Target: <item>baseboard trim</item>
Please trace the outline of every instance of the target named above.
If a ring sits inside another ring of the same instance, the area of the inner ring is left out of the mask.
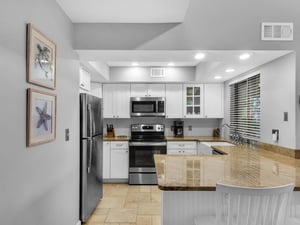
[[[77,221],[76,225],[81,225],[81,221],[79,219],[78,222]]]

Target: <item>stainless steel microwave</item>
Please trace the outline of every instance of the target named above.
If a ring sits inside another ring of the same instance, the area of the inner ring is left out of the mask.
[[[131,117],[165,117],[165,98],[161,97],[131,97],[130,101]]]

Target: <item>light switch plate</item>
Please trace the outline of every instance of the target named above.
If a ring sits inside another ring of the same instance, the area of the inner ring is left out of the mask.
[[[68,128],[66,129],[65,130],[65,141],[69,141],[69,128]]]
[[[284,121],[288,121],[288,112],[284,112]]]

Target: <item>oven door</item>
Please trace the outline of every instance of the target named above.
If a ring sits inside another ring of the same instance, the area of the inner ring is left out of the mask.
[[[133,173],[142,172],[140,173],[147,172],[155,172],[154,154],[166,154],[166,142],[129,142],[129,172],[135,172]]]

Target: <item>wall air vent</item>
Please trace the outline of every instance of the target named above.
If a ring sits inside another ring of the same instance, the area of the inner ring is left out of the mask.
[[[262,40],[271,41],[289,41],[293,40],[293,23],[262,23],[261,32],[261,36]]]
[[[165,68],[159,67],[153,67],[155,68],[151,68],[150,75],[150,76],[154,78],[158,78],[165,77]]]

